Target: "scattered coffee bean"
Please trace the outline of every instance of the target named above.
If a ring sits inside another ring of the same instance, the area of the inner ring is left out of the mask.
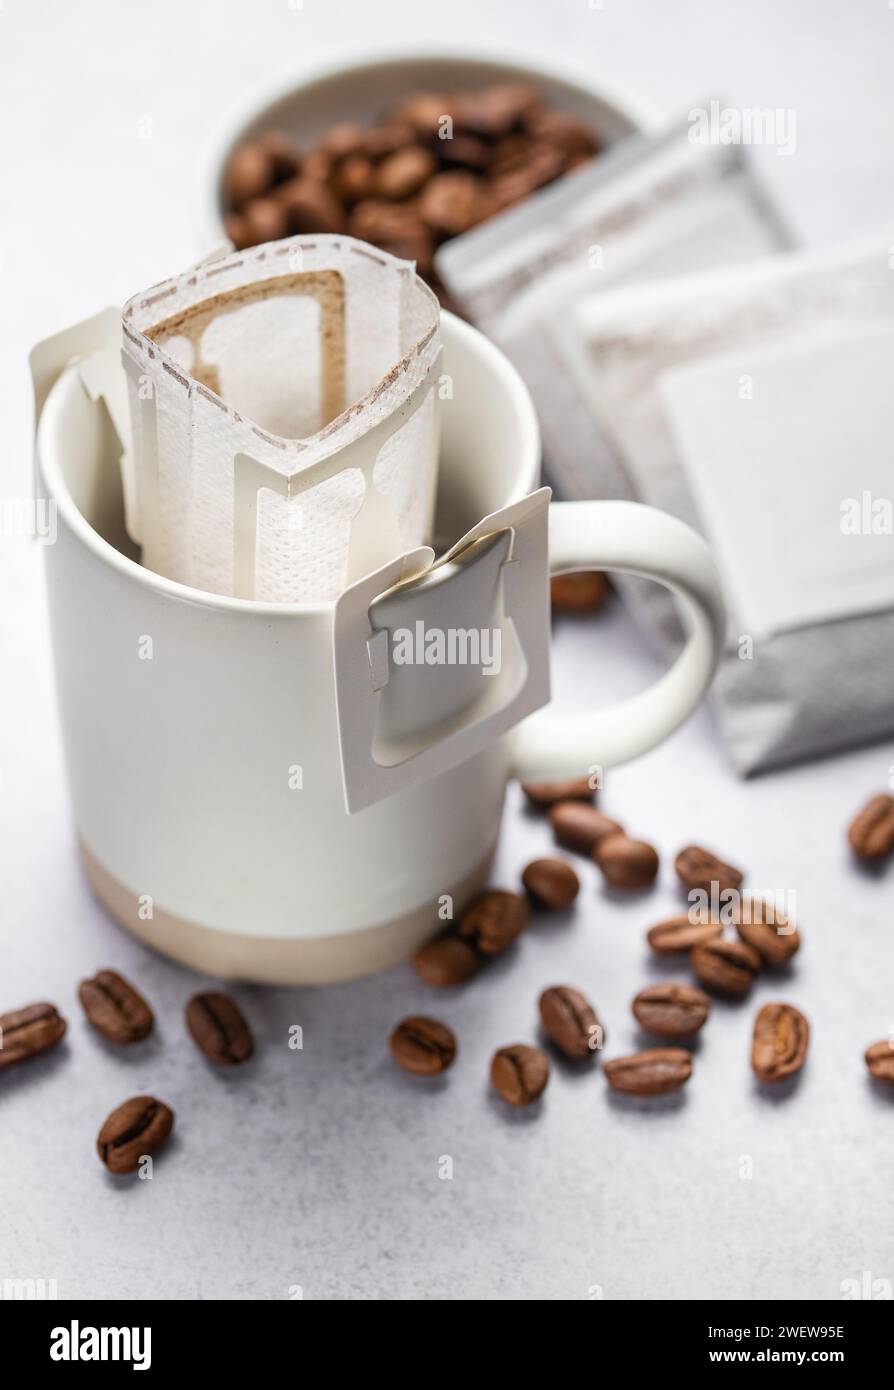
[[[633,839],[622,832],[616,832],[599,839],[593,852],[593,856],[608,885],[614,888],[626,890],[641,890],[652,886],[658,873],[659,857],[654,847],[645,841]]]
[[[789,1077],[800,1070],[805,1061],[809,1038],[809,1024],[804,1015],[795,1007],[780,1003],[767,1003],[759,1010],[754,1024],[751,1066],[761,1082],[774,1083]]]
[[[855,854],[862,860],[876,860],[884,858],[894,851],[894,795],[880,794],[873,797],[856,816],[849,827],[848,840]]]
[[[590,856],[602,840],[611,835],[623,834],[621,825],[594,807],[581,801],[562,801],[553,806],[549,812],[549,819],[557,843],[570,850]]]
[[[473,901],[460,917],[458,928],[460,937],[470,940],[483,955],[490,956],[500,955],[510,947],[528,924],[528,904],[521,895],[503,890],[488,890]]]
[[[543,991],[539,1000],[539,1009],[543,1028],[556,1046],[569,1058],[578,1060],[593,1056],[603,1043],[604,1033],[594,1009],[582,993],[570,986],[554,986]]]
[[[84,980],[79,986],[78,995],[89,1022],[108,1041],[119,1044],[131,1044],[143,1040],[153,1028],[154,1018],[152,1010],[136,989],[117,972],[110,970],[101,970],[91,979]]]
[[[173,1127],[174,1115],[169,1107],[152,1096],[142,1095],[127,1100],[110,1114],[104,1123],[97,1138],[97,1148],[102,1161],[113,1174],[123,1174],[135,1171],[144,1156],[150,1155],[168,1139]]]
[[[437,988],[452,988],[468,982],[478,971],[480,963],[475,951],[468,943],[452,935],[435,940],[422,947],[413,958],[413,965],[418,975],[427,985]]]
[[[657,924],[648,930],[647,939],[652,950],[659,954],[687,952],[700,943],[722,935],[723,927],[720,921],[692,922],[688,916],[680,915]]]
[[[707,995],[696,987],[681,983],[668,982],[652,985],[640,991],[633,1000],[632,1012],[643,1029],[660,1037],[673,1038],[690,1036],[700,1030],[709,1017],[711,1002]]]
[[[221,993],[210,991],[197,994],[189,1000],[185,1012],[187,1028],[195,1043],[210,1062],[222,1066],[240,1065],[253,1055],[254,1045],[251,1031],[235,1000]]]
[[[864,1054],[866,1064],[871,1075],[878,1080],[894,1084],[894,1049],[890,1040],[886,1038],[871,1045]]]
[[[685,1048],[656,1048],[604,1062],[603,1069],[609,1084],[617,1091],[636,1096],[653,1096],[672,1092],[688,1081],[692,1072],[692,1056]]]
[[[770,966],[779,967],[784,965],[799,951],[801,940],[799,932],[772,904],[753,897],[744,898],[732,911],[733,923],[740,938],[758,951],[764,962]]]
[[[515,1044],[499,1049],[492,1061],[490,1074],[492,1085],[505,1101],[519,1107],[529,1105],[541,1095],[547,1084],[550,1072],[549,1063],[544,1053],[538,1048],[523,1044]]]
[[[712,937],[696,945],[692,951],[692,965],[697,978],[708,987],[727,994],[741,996],[748,992],[761,966],[761,957],[755,948],[745,942],[729,940],[719,937]]]
[[[561,801],[575,801],[592,802],[595,794],[595,789],[588,778],[582,777],[575,779],[558,780],[543,782],[521,782],[522,789],[530,805],[538,809],[550,808]]]
[[[601,571],[582,571],[558,576],[551,579],[550,586],[551,607],[553,611],[572,616],[586,616],[598,610],[604,603],[611,591],[611,586],[606,576]]]
[[[718,893],[739,888],[743,879],[742,871],[722,861],[710,851],[692,844],[680,851],[675,860],[675,868],[681,883],[687,891],[700,890],[710,895],[714,883],[718,884]]]
[[[59,1014],[53,1004],[41,1002],[0,1015],[0,1070],[38,1055],[59,1043],[66,1031],[66,1021]]]
[[[535,860],[526,866],[522,875],[522,881],[530,897],[537,906],[551,911],[561,911],[569,908],[579,893],[580,881],[573,867],[565,860],[549,857]]]
[[[395,1061],[406,1070],[415,1074],[429,1076],[440,1074],[452,1065],[456,1052],[456,1040],[451,1030],[441,1022],[422,1016],[415,1016],[405,1019],[397,1025],[390,1037],[390,1049]]]

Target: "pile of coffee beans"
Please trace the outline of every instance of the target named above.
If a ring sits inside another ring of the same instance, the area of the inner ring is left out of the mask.
[[[314,146],[304,151],[286,131],[267,130],[234,149],[222,180],[227,233],[237,250],[294,234],[345,233],[416,263],[419,273],[437,288],[432,259],[439,245],[528,197],[533,192],[592,158],[599,150],[598,136],[576,118],[547,104],[534,88],[520,81],[461,92],[416,92],[391,105],[377,125],[337,124]]]
[[[175,1115],[169,1106],[152,1095],[133,1096],[115,1108],[104,1121],[96,1140],[99,1157],[110,1173],[120,1175],[134,1172],[144,1160],[162,1146],[172,1132]],[[80,983],[77,994],[89,1023],[108,1043],[125,1048],[140,1043],[152,1032],[156,1020],[152,1009],[136,988],[116,971],[105,969]],[[196,994],[188,1001],[185,1011],[186,1026],[195,1043],[210,1063],[228,1067],[246,1062],[255,1050],[251,1030],[233,998],[214,991]],[[0,1015],[0,1070],[37,1056],[61,1042],[68,1026],[55,1005],[42,1002]]]

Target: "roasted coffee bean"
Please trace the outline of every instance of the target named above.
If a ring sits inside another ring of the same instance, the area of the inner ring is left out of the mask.
[[[484,218],[487,212],[486,191],[484,183],[469,171],[455,170],[437,174],[425,186],[417,203],[421,219],[437,238],[447,238],[462,234]]]
[[[566,156],[591,158],[597,151],[598,143],[590,129],[568,113],[540,105],[527,112],[524,123],[526,131],[539,141],[547,143]]]
[[[568,849],[588,856],[592,855],[600,842],[610,835],[623,834],[621,825],[592,806],[579,801],[558,802],[549,812],[549,818],[557,843]]]
[[[367,241],[396,256],[416,262],[418,273],[425,275],[430,272],[434,246],[430,231],[422,222],[415,207],[410,204],[394,204],[382,199],[366,199],[356,205],[349,218],[348,233],[358,239]]]
[[[617,1091],[636,1096],[653,1096],[672,1092],[688,1081],[692,1072],[692,1056],[685,1048],[657,1048],[614,1059],[603,1064],[603,1069],[610,1085]]]
[[[167,1140],[173,1128],[174,1114],[169,1107],[152,1096],[142,1095],[127,1100],[108,1116],[97,1137],[97,1150],[102,1161],[113,1174],[124,1174],[134,1171],[145,1156],[150,1155]]]
[[[866,860],[882,859],[894,851],[894,795],[880,794],[873,797],[854,819],[849,828],[848,839],[852,849],[859,858]]]
[[[536,91],[527,83],[506,83],[493,85],[476,91],[460,93],[454,103],[456,129],[490,139],[498,139],[519,127],[527,115],[540,107],[540,100]]]
[[[592,802],[595,794],[595,789],[588,778],[583,777],[576,779],[557,780],[544,782],[521,782],[522,789],[530,805],[538,809],[548,808],[562,801],[577,801]]]
[[[667,982],[648,986],[637,994],[632,1003],[632,1012],[643,1029],[660,1037],[673,1038],[690,1036],[700,1030],[709,1016],[711,1005],[710,1000],[704,992],[689,984]]]
[[[478,972],[480,961],[475,951],[468,943],[453,936],[438,938],[422,947],[413,958],[413,965],[420,978],[428,985],[437,988],[451,988],[466,983]]]
[[[224,179],[224,196],[229,210],[239,211],[252,199],[266,194],[274,183],[275,162],[271,152],[258,142],[252,142],[243,145],[234,150],[229,160]]]
[[[553,577],[550,582],[550,594],[552,611],[573,616],[586,616],[598,610],[604,603],[612,590],[607,578],[601,571],[581,571]]]
[[[692,965],[697,978],[708,987],[731,995],[742,996],[748,992],[761,966],[761,957],[754,947],[744,942],[712,937],[695,946],[692,951]]]
[[[499,176],[513,173],[524,167],[530,158],[535,147],[535,143],[528,135],[521,133],[514,133],[498,141],[492,148],[489,171],[492,176]]]
[[[871,1075],[878,1080],[894,1084],[894,1049],[890,1040],[886,1038],[871,1045],[864,1054],[866,1064]]]
[[[681,883],[688,891],[699,890],[710,894],[714,883],[718,884],[717,893],[739,888],[743,879],[742,871],[722,861],[710,851],[692,844],[680,851],[675,860],[675,868]]]
[[[0,1015],[0,1070],[38,1055],[59,1043],[66,1031],[66,1021],[58,1013],[53,1004],[41,1002]]]
[[[220,1066],[241,1065],[252,1056],[254,1049],[252,1033],[236,1002],[230,997],[221,993],[210,991],[197,994],[190,999],[185,1010],[186,1025],[193,1040],[209,1061]]]
[[[334,160],[339,160],[358,153],[366,153],[367,130],[361,124],[344,122],[331,127],[321,142],[321,149]]]
[[[550,1072],[549,1063],[544,1053],[538,1048],[523,1044],[514,1044],[500,1049],[493,1058],[490,1073],[492,1085],[505,1101],[519,1107],[529,1105],[541,1095],[547,1084]]]
[[[327,184],[332,176],[334,166],[336,162],[328,152],[321,148],[316,148],[308,153],[302,160],[300,173],[315,184]]]
[[[458,927],[460,936],[471,941],[484,956],[495,956],[501,954],[509,948],[528,924],[528,904],[521,895],[503,890],[488,890],[477,897],[461,915]]]
[[[438,151],[442,164],[446,167],[464,168],[479,174],[484,171],[491,165],[494,153],[493,148],[487,141],[472,135],[455,134],[453,138],[440,141]]]
[[[369,129],[364,134],[364,152],[375,160],[382,159],[389,155],[414,144],[416,140],[415,132],[408,123],[393,122],[386,125]]]
[[[77,992],[90,1024],[111,1043],[130,1044],[143,1040],[153,1029],[154,1016],[150,1007],[136,989],[117,972],[110,970],[101,970],[94,978],[82,981]]]
[[[490,194],[496,210],[502,210],[517,204],[560,175],[565,167],[565,160],[559,151],[542,145],[533,147],[524,164],[508,173],[493,176],[490,186]]]
[[[385,199],[398,200],[408,198],[417,193],[436,171],[437,165],[434,155],[430,151],[417,146],[412,146],[389,155],[379,166],[376,178],[376,193]]]
[[[394,1030],[390,1038],[390,1049],[395,1061],[406,1070],[415,1074],[429,1076],[440,1074],[452,1065],[456,1052],[456,1040],[451,1030],[441,1022],[422,1016],[414,1016],[403,1020]]]
[[[227,236],[237,251],[246,249],[253,244],[245,220],[240,213],[230,212],[225,215],[224,221]]]
[[[593,856],[608,885],[614,888],[626,890],[641,890],[652,886],[658,873],[659,857],[654,847],[645,841],[633,839],[622,832],[616,832],[599,839],[593,852]]]
[[[686,952],[703,942],[713,938],[722,936],[723,927],[720,921],[692,922],[688,916],[680,915],[666,920],[650,928],[647,934],[648,942],[652,950],[659,954]]]
[[[245,205],[241,214],[244,229],[252,245],[256,245],[278,240],[288,235],[290,228],[290,215],[283,201],[271,195],[254,199]]]
[[[354,153],[337,162],[331,173],[329,183],[335,195],[345,203],[350,205],[373,195],[376,190],[378,175],[372,159],[362,153]]]
[[[256,143],[266,151],[272,162],[273,181],[278,184],[296,176],[300,167],[300,155],[296,142],[288,133],[281,130],[272,129],[264,132],[258,137]]]
[[[539,999],[539,1012],[544,1029],[554,1043],[567,1057],[578,1060],[591,1056],[603,1045],[604,1033],[594,1009],[584,995],[571,986],[555,986],[544,990]]]
[[[770,903],[749,896],[733,907],[732,920],[738,934],[742,940],[757,950],[765,963],[777,967],[785,965],[799,950],[801,942],[800,934],[791,922]]]
[[[522,874],[522,881],[532,901],[541,908],[556,911],[568,909],[576,898],[580,888],[580,881],[572,866],[564,860],[550,857],[536,860],[527,865]]]
[[[418,92],[403,98],[389,110],[389,119],[399,126],[409,126],[415,136],[421,136],[433,139],[438,138],[442,130],[446,128],[444,117],[454,118],[456,103],[455,99],[446,93]]]
[[[279,199],[286,212],[289,234],[320,233],[337,233],[344,230],[344,215],[342,207],[325,183],[309,177],[305,167],[305,173],[279,186],[274,195]]]
[[[751,1062],[754,1071],[760,1081],[771,1084],[780,1081],[799,1071],[805,1062],[809,1038],[809,1024],[804,1015],[795,1007],[780,1003],[767,1003],[759,1010],[754,1025]]]

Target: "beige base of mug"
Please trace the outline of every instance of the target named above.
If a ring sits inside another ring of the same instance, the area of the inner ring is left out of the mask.
[[[438,916],[439,900],[435,899],[412,912],[363,929],[335,935],[296,939],[241,935],[209,927],[168,913],[156,904],[151,921],[139,916],[139,896],[120,883],[93,855],[81,839],[78,846],[87,879],[98,900],[122,927],[153,949],[193,969],[224,979],[266,984],[317,985],[337,983],[378,973],[409,957],[441,928]],[[448,889],[458,910],[486,885],[496,845],[494,839],[485,856],[472,871]]]

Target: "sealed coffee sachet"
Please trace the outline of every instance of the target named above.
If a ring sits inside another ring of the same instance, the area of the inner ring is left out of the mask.
[[[521,372],[535,400],[542,428],[547,473],[561,493],[583,497],[624,496],[623,478],[611,443],[598,432],[580,377],[585,371],[578,346],[567,341],[566,328],[570,314],[616,285],[637,283],[712,266],[745,262],[791,244],[791,238],[739,146],[704,143],[694,138],[698,128],[688,116],[659,135],[631,136],[520,205],[443,247],[436,258],[439,274],[468,315],[505,349]]]
[[[319,235],[268,244],[211,261],[132,298],[123,311],[123,359],[128,379],[132,440],[123,462],[128,529],[148,567],[178,582],[224,595],[290,603],[334,600],[353,581],[430,539],[438,455],[439,306],[409,263],[349,238]]]
[[[840,247],[774,257],[749,266],[616,290],[580,306],[565,325],[569,344],[576,343],[586,368],[578,384],[601,436],[610,441],[623,477],[622,495],[663,508],[699,529],[711,544],[723,581],[730,618],[727,646],[711,695],[736,766],[743,774],[894,734],[894,520],[890,438],[894,437],[894,290],[887,236]],[[622,578],[619,584],[637,616],[667,649],[676,649],[682,636],[671,595],[655,585]],[[579,480],[570,494],[586,495]]]

